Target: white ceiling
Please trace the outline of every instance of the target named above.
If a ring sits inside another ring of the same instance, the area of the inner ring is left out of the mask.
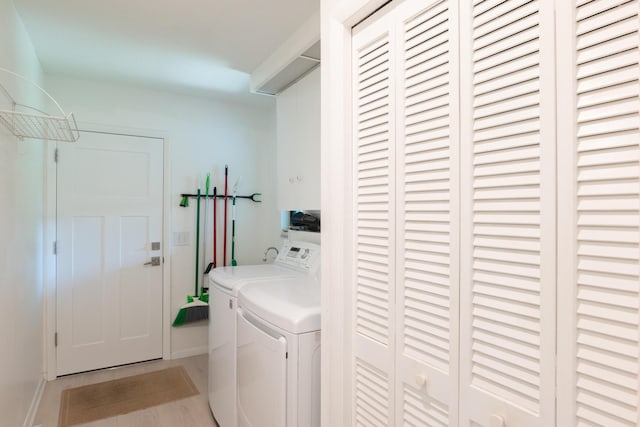
[[[319,0],[50,0],[14,0],[15,7],[22,18],[45,72],[58,75],[109,80],[202,94],[213,93],[232,94],[246,99],[261,97],[249,94],[249,74],[311,16],[319,7]]]

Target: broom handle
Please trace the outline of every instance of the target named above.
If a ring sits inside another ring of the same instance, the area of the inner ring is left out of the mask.
[[[216,225],[217,217],[217,197],[216,199],[217,193],[217,189],[214,185],[213,192],[213,197],[214,195],[213,202],[213,268],[216,268],[217,260],[217,247],[216,249],[217,241],[217,237],[216,233],[217,223]]]
[[[224,217],[223,250],[223,266],[226,266],[227,262],[227,207],[228,185],[228,167],[229,166],[225,165],[225,179],[224,202]]]
[[[197,299],[198,295],[199,273],[199,249],[200,241],[199,243],[200,225],[200,194],[201,196],[200,188],[198,188],[197,193],[197,205],[196,210],[197,208],[196,229],[196,248],[195,271],[195,286],[194,295]]]
[[[231,249],[231,265],[233,266],[237,265],[235,258],[235,232],[236,210],[236,203],[235,205],[236,199],[234,195],[232,198],[232,226]]]

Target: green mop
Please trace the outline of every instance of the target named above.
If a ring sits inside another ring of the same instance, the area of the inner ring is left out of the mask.
[[[196,243],[195,276],[195,285],[194,296],[187,296],[187,304],[184,304],[180,309],[173,323],[173,327],[181,326],[185,324],[208,319],[209,315],[208,294],[203,293],[199,296],[198,291],[199,275],[200,277],[199,266],[199,251],[200,205],[200,199],[201,193],[200,188],[197,189],[197,197]]]

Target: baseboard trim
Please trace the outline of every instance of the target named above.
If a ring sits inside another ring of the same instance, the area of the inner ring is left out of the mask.
[[[208,353],[208,346],[202,346],[200,347],[196,347],[175,352],[171,352],[171,359],[177,359],[194,356],[200,355]]]
[[[46,383],[45,377],[41,377],[33,397],[23,425],[23,427],[32,427],[36,416]]]

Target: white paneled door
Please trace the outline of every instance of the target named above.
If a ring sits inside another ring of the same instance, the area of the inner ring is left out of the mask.
[[[58,153],[57,212],[57,374],[61,375],[162,357],[162,240],[163,141],[158,139],[99,133],[83,132],[76,144],[60,144]]]

